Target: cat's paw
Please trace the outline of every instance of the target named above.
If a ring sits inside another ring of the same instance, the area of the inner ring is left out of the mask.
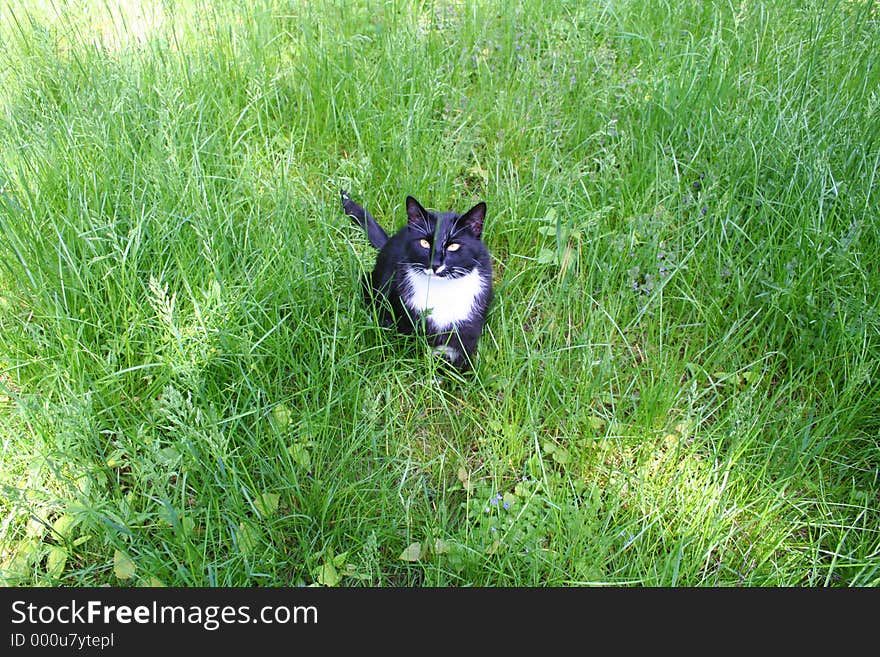
[[[454,362],[462,357],[462,353],[457,349],[448,345],[442,345],[433,347],[433,354],[436,356],[442,356],[448,360]]]
[[[456,370],[460,372],[465,372],[471,369],[471,362],[469,356],[457,348],[449,345],[441,345],[433,347],[432,352],[434,356],[442,357],[445,364],[452,366]]]

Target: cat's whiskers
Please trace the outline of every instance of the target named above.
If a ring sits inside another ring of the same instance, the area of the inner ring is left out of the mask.
[[[460,226],[450,234],[449,239],[450,241],[455,239],[458,235],[467,230],[467,226]]]
[[[465,266],[453,266],[448,268],[448,278],[459,278],[468,275],[472,270],[480,264],[477,260],[472,260],[472,266],[469,267]]]

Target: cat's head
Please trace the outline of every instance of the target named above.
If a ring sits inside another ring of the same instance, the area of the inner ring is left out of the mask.
[[[406,207],[408,222],[408,261],[414,269],[422,268],[424,274],[453,278],[461,277],[471,272],[478,263],[478,259],[486,251],[481,239],[486,210],[485,202],[480,202],[463,214],[458,214],[453,212],[439,213],[428,211],[413,196],[406,196]]]

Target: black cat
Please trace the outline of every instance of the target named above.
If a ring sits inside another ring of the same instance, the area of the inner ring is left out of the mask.
[[[366,299],[375,309],[382,325],[395,327],[401,333],[423,332],[436,353],[440,353],[463,372],[471,367],[488,308],[493,296],[490,254],[481,239],[486,207],[482,201],[463,214],[430,212],[411,196],[406,197],[407,224],[390,238],[373,217],[343,190],[341,194],[343,211],[366,231],[370,243],[379,251],[374,269],[365,282]]]

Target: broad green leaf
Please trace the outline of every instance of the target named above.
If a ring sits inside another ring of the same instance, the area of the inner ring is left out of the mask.
[[[299,466],[305,470],[311,470],[311,462],[309,450],[303,444],[294,444],[287,448],[289,454],[292,460]]]
[[[127,457],[126,453],[122,450],[116,450],[107,458],[106,462],[107,466],[111,468],[119,468],[124,464]]]
[[[256,548],[258,541],[258,535],[256,530],[249,524],[242,522],[240,524],[237,539],[238,546],[242,554],[247,556]]]
[[[160,449],[158,452],[159,461],[166,465],[173,465],[180,458],[180,454],[176,448],[171,446]]]
[[[746,371],[742,373],[742,377],[746,384],[752,385],[761,380],[761,373],[752,371]]]
[[[136,563],[126,554],[118,549],[114,551],[114,565],[113,570],[117,578],[124,580],[130,579],[136,573]]]
[[[275,493],[263,493],[254,500],[254,506],[262,517],[271,516],[277,509],[279,505],[280,495]]]
[[[546,248],[542,248],[539,252],[537,258],[537,262],[540,264],[557,264],[557,251],[554,249]]]
[[[450,550],[449,546],[446,542],[441,539],[436,539],[434,543],[434,554],[447,554]]]
[[[328,587],[335,587],[340,583],[342,579],[332,562],[327,561],[320,567],[317,579],[319,584]]]
[[[66,550],[59,546],[51,546],[48,553],[46,569],[48,574],[54,577],[58,577],[63,573],[68,555]]]
[[[398,559],[410,562],[415,562],[419,561],[422,555],[422,550],[421,543],[415,542],[409,545],[402,553]]]
[[[292,414],[289,407],[285,404],[281,403],[276,405],[273,409],[272,414],[272,420],[276,427],[280,430],[286,429],[289,425],[291,421]]]
[[[92,487],[92,482],[91,478],[83,475],[78,477],[74,480],[74,484],[83,497],[89,499]]]
[[[178,517],[175,509],[171,505],[164,503],[160,503],[159,509],[157,514],[160,521],[168,525],[173,527],[177,522]]]
[[[149,587],[166,587],[166,584],[159,578],[154,576],[150,576],[145,582],[144,586]]]
[[[460,465],[457,472],[457,477],[461,482],[465,490],[469,492],[473,492],[473,486],[470,480],[470,476],[465,467]]]
[[[588,422],[591,429],[596,430],[600,430],[604,429],[608,422],[603,418],[597,415],[593,415],[589,417]]]
[[[570,455],[568,451],[562,448],[557,448],[552,454],[553,459],[558,463],[562,465],[569,463],[571,459]]]
[[[60,537],[61,539],[68,540],[72,537],[72,533],[77,523],[76,517],[70,514],[63,514],[55,520],[52,526],[56,536]]]
[[[31,537],[37,538],[41,538],[44,534],[46,530],[46,524],[40,519],[36,517],[31,517],[28,522],[26,528],[26,534]]]
[[[6,580],[11,582],[16,578],[26,578],[30,576],[31,572],[31,564],[34,562],[33,545],[29,540],[25,540],[19,545],[15,554],[8,557],[0,564],[0,569],[3,573]]]

